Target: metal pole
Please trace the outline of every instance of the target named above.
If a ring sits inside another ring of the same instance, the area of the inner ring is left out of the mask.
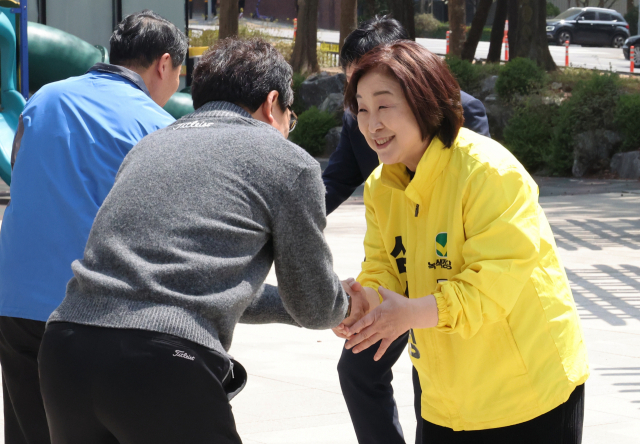
[[[123,19],[122,15],[122,0],[112,0],[112,27],[114,31],[117,26],[122,20]]]
[[[46,24],[46,0],[38,0],[38,5],[37,3],[38,9],[38,23],[47,25]]]
[[[568,40],[566,41],[565,42],[565,67],[569,67],[569,40]]]
[[[630,48],[630,73],[633,73],[634,71],[635,59],[635,48],[636,47],[632,46]]]
[[[29,76],[28,53],[27,20],[27,0],[20,0],[20,7],[11,9],[11,12],[15,14],[19,14],[19,19],[16,17],[19,30],[18,34],[19,38],[18,57],[19,55],[19,85],[21,93],[26,101],[29,97]]]

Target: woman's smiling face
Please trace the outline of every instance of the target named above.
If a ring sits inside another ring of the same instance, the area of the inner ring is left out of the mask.
[[[356,97],[358,105],[358,113],[357,117],[359,128],[370,146],[378,155],[381,162],[385,164],[404,163],[411,171],[415,170],[430,141],[422,139],[421,131],[415,116],[408,103],[399,82],[393,77],[381,71],[377,70],[368,72],[358,80]]]

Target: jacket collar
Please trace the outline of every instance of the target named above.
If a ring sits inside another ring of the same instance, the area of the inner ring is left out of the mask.
[[[447,165],[451,157],[452,150],[455,149],[455,142],[450,149],[445,149],[443,144],[439,138],[435,135],[418,164],[413,180],[410,180],[409,174],[405,165],[400,163],[391,165],[383,165],[381,172],[381,183],[385,186],[403,191],[408,198],[417,203],[421,204],[426,193],[433,185]]]
[[[117,65],[108,64],[104,63],[97,63],[86,72],[96,71],[109,73],[118,75],[130,81],[146,94],[147,96],[151,98],[149,91],[141,76],[135,72],[124,67]]]
[[[197,114],[204,117],[242,117],[252,119],[254,118],[249,113],[238,105],[228,102],[222,101],[212,101],[206,103],[196,110],[194,114]]]

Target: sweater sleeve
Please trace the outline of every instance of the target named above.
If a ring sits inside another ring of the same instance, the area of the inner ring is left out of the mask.
[[[437,285],[434,295],[438,306],[439,322],[436,328],[440,331],[448,333],[457,333],[465,339],[475,335],[482,325],[504,319],[508,316],[539,260],[540,241],[539,210],[536,188],[515,168],[500,173],[494,172],[485,177],[478,177],[470,183],[463,209],[464,225],[466,239],[462,248],[463,264],[460,272],[445,283]]]
[[[348,307],[348,301],[338,277],[333,271],[332,256],[323,234],[326,224],[324,190],[319,164],[306,166],[291,185],[279,204],[279,211],[274,216],[272,231],[275,270],[278,282],[278,290],[284,307],[296,323],[306,328],[321,329],[336,327],[344,318]]]
[[[240,323],[253,324],[282,323],[296,326],[300,326],[291,316],[285,308],[279,293],[277,287],[267,284],[263,284],[260,288],[254,300],[244,311],[240,319]]]

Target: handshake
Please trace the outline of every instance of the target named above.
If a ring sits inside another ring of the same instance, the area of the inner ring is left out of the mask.
[[[336,327],[332,329],[337,336],[347,340],[345,347],[358,353],[381,341],[379,348],[374,357],[375,362],[379,360],[394,340],[412,328],[424,328],[435,327],[438,323],[437,303],[434,296],[430,295],[422,298],[411,299],[380,286],[377,291],[372,288],[364,287],[352,277],[342,282],[343,289],[351,298],[351,309],[349,315]]]

